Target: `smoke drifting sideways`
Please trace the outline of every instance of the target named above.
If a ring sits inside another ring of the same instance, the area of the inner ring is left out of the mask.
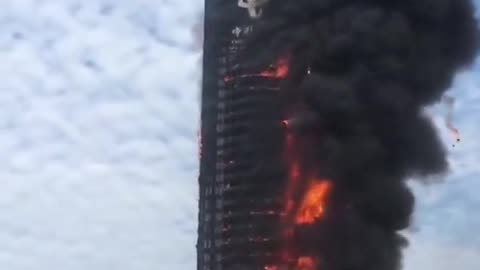
[[[245,64],[262,66],[287,56],[289,60],[289,73],[281,91],[284,102],[285,120],[303,114],[315,114],[306,130],[309,146],[304,158],[322,178],[329,179],[333,185],[324,219],[299,232],[297,244],[303,252],[321,260],[320,270],[395,270],[401,268],[401,250],[408,243],[398,232],[408,227],[414,206],[414,198],[405,182],[411,177],[421,177],[443,173],[447,168],[446,153],[430,120],[423,112],[424,107],[438,101],[451,84],[455,73],[471,64],[477,52],[479,37],[472,1],[466,0],[270,0],[264,7],[263,16],[255,22],[255,30],[244,54]]]

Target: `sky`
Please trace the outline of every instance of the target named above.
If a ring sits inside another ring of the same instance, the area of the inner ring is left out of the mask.
[[[0,269],[13,270],[155,270],[163,269],[176,270],[195,269],[195,248],[197,221],[197,133],[199,126],[199,93],[201,44],[192,30],[201,20],[203,2],[191,0],[2,0],[0,4],[0,79],[0,202]],[[480,143],[476,138],[480,131],[480,63],[458,75],[450,94],[456,98],[454,123],[461,133],[462,142],[453,147],[454,140],[443,124],[447,110],[443,104],[430,109],[449,152],[451,171],[431,185],[412,184],[418,199],[413,228],[406,232],[412,243],[405,253],[405,270],[446,269],[478,270],[480,266],[480,235],[475,231],[480,225],[480,197],[476,194],[480,186]]]

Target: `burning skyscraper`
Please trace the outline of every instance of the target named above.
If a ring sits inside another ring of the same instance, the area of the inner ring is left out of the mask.
[[[430,120],[423,112],[423,108],[439,100],[450,85],[456,71],[471,63],[478,45],[478,33],[471,0],[206,0],[202,109],[201,154],[198,244],[198,270],[396,270],[401,268],[401,250],[408,242],[398,232],[408,227],[415,201],[406,183],[406,179],[441,173],[447,169],[445,152]]]
[[[244,45],[245,39],[252,31],[252,17],[258,16],[261,11],[236,2],[229,6],[213,1],[206,1],[205,43],[204,50],[204,75],[202,101],[201,160],[200,181],[200,206],[198,252],[198,270],[263,269],[267,265],[277,261],[279,240],[277,225],[281,211],[282,198],[277,195],[281,188],[277,183],[284,176],[283,168],[279,166],[282,156],[281,117],[278,97],[281,79],[287,74],[286,63],[279,62],[262,70],[244,67],[238,57]],[[232,19],[221,23],[211,17],[227,11]],[[265,137],[269,132],[275,132],[277,136]]]

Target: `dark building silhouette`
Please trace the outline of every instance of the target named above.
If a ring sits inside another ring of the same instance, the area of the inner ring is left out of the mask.
[[[232,0],[230,4],[221,4],[206,0],[202,97],[201,154],[199,184],[199,220],[197,250],[197,270],[263,270],[278,261],[280,234],[277,226],[282,205],[282,199],[278,190],[284,174],[278,166],[281,157],[282,141],[278,97],[279,79],[268,69],[263,71],[249,69],[239,64],[238,53],[242,48],[245,37],[254,30],[251,25],[253,18],[261,14],[261,10],[248,8]],[[216,15],[228,11],[230,21],[217,21]],[[279,136],[272,136],[272,131]]]

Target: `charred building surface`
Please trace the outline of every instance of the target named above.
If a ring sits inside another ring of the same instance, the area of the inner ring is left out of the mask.
[[[259,10],[252,10],[236,1],[206,1],[204,60],[202,102],[201,152],[200,171],[199,226],[197,247],[198,253],[197,260],[198,270],[261,270],[279,259],[280,233],[277,227],[282,205],[281,188],[278,183],[285,176],[282,166],[278,166],[282,157],[281,115],[278,102],[279,82],[285,72],[281,65],[272,65],[260,68],[251,68],[241,65],[238,56],[244,45],[245,38],[253,31],[252,19]],[[229,20],[218,21],[218,14],[229,14]]]

